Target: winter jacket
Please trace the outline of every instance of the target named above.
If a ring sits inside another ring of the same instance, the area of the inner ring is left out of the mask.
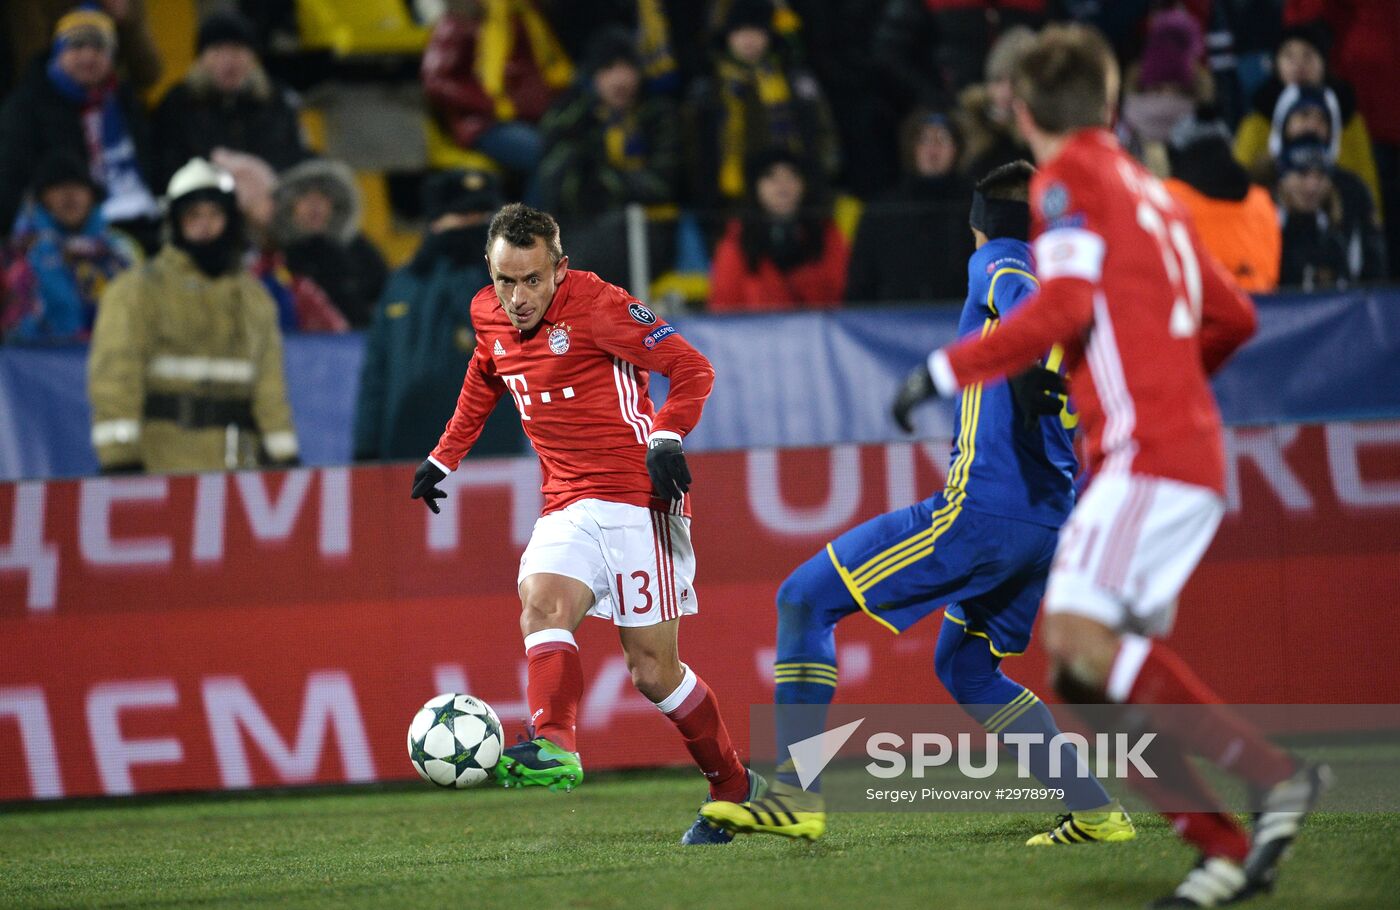
[[[543,207],[557,215],[597,215],[636,202],[647,206],[672,202],[676,199],[679,164],[679,134],[676,111],[666,99],[643,96],[629,111],[619,114],[604,109],[590,86],[581,85],[562,98],[546,114],[540,125],[546,149],[539,173]]]
[[[373,315],[373,309],[387,278],[387,267],[381,254],[359,229],[361,211],[360,196],[351,171],[341,162],[313,158],[283,173],[276,191],[271,233],[274,244],[284,255],[286,265],[293,275],[312,279],[328,296],[352,327],[368,327]],[[322,191],[332,202],[332,215],[325,234],[307,235],[296,226],[292,214],[297,198],[312,189]]]
[[[480,227],[429,235],[411,262],[391,275],[366,338],[354,427],[355,460],[420,459],[435,446],[453,412],[458,392],[476,341],[470,317],[470,304],[475,291],[491,282],[481,252],[485,245],[486,227]],[[507,406],[494,412],[472,452],[472,456],[514,454],[524,451],[519,422],[513,408]]]
[[[1294,213],[1280,205],[1282,248],[1279,285],[1283,287],[1310,290],[1346,287],[1356,283],[1382,280],[1386,274],[1386,256],[1384,242],[1367,189],[1357,176],[1335,168],[1330,175],[1334,191],[1317,213]]]
[[[217,90],[208,74],[196,63],[184,80],[167,92],[154,113],[152,131],[157,157],[158,184],[164,187],[173,173],[195,156],[209,158],[213,150],[220,147],[251,154],[261,158],[278,173],[308,158],[309,153],[304,144],[297,113],[289,92],[272,82],[262,69],[258,68],[247,86],[235,94],[225,94]]]
[[[1257,182],[1272,183],[1272,159],[1270,153],[1270,138],[1275,126],[1275,108],[1286,86],[1272,77],[1255,94],[1253,108],[1237,126],[1234,148],[1235,156]],[[1357,110],[1353,91],[1347,84],[1330,82],[1326,86],[1333,91],[1338,104],[1341,127],[1336,165],[1360,177],[1370,192],[1373,206],[1379,207],[1380,193],[1379,180],[1366,121]]]
[[[709,312],[765,311],[839,307],[843,297],[849,254],[848,244],[834,222],[826,220],[820,257],[783,271],[769,259],[761,259],[755,268],[750,268],[741,244],[742,224],[736,219],[731,221],[715,252],[712,268]]]
[[[107,288],[100,303],[88,361],[93,443],[102,468],[141,467],[150,472],[211,471],[294,461],[299,454],[285,388],[281,337],[274,307],[260,283],[243,269],[210,280],[183,251],[167,245],[150,261],[123,274]]]
[[[54,343],[87,341],[95,318],[97,302],[110,281],[141,258],[141,250],[129,237],[108,227],[97,208],[77,232],[63,231],[44,208],[32,204],[17,224],[12,248],[7,256],[0,293],[0,333],[6,343]]]
[[[906,177],[896,189],[866,206],[855,234],[845,298],[850,304],[962,299],[966,294],[967,261],[975,247],[967,221],[972,185],[958,177],[930,178]]]
[[[1375,0],[1286,0],[1284,22],[1290,25],[1302,23],[1321,17],[1326,20],[1335,38],[1328,63],[1330,72],[1355,87],[1357,108],[1365,118],[1373,138],[1379,143],[1400,147],[1400,79],[1396,78],[1395,59],[1396,47],[1400,45],[1400,4]]]
[[[1257,185],[1249,186],[1243,199],[1211,198],[1180,179],[1170,179],[1165,182],[1166,188],[1188,211],[1204,246],[1234,278],[1242,290],[1254,293],[1272,292],[1278,285],[1282,239],[1280,232],[1278,212],[1267,190]]]
[[[33,64],[0,109],[0,236],[9,235],[38,162],[48,154],[65,154],[84,162],[92,160],[82,121],[82,106],[59,92],[48,77],[46,61],[40,59]],[[134,148],[137,168],[146,184],[156,196],[160,193],[153,182],[148,129],[143,108],[126,87],[119,84],[117,97]]]
[[[421,63],[421,77],[429,105],[457,144],[470,148],[491,126],[508,121],[538,122],[557,96],[573,79],[572,65],[543,19],[533,9],[523,16],[512,12],[508,21],[497,19],[496,7],[503,10],[522,0],[484,0],[481,19],[468,19],[449,12],[437,19]],[[486,57],[504,58],[494,71],[485,62]],[[501,82],[495,91],[487,80]]]

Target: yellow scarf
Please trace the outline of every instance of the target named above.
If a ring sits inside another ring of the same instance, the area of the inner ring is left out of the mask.
[[[645,75],[648,80],[655,80],[675,73],[677,66],[670,44],[669,25],[661,0],[637,0],[639,31],[639,50],[642,57]]]
[[[785,106],[791,101],[791,94],[788,82],[781,69],[771,58],[752,68],[728,59],[720,60],[718,71],[725,114],[721,134],[722,159],[720,165],[719,186],[724,196],[733,199],[742,199],[745,189],[745,166],[746,144],[746,87],[752,87],[759,103],[766,108]]]
[[[524,27],[532,56],[546,83],[553,88],[563,88],[573,80],[573,66],[544,18],[529,0],[482,0],[483,18],[478,32],[477,55],[475,66],[476,75],[486,93],[494,100],[496,119],[503,121],[514,120],[516,115],[514,104],[506,93],[505,78],[506,65],[514,53],[517,17]]]

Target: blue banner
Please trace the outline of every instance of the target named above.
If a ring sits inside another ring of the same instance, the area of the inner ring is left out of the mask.
[[[713,360],[718,379],[701,421],[686,443],[692,449],[812,446],[899,438],[887,407],[905,372],[933,349],[956,336],[957,310],[945,307],[901,307],[814,313],[732,316],[695,316],[674,320],[681,334]],[[1285,295],[1259,299],[1260,326],[1257,335],[1218,376],[1214,386],[1226,421],[1234,424],[1320,421],[1400,417],[1400,290],[1329,295]],[[89,439],[85,348],[24,349],[0,347],[0,479],[79,476],[96,472],[96,461]],[[363,338],[352,334],[291,336],[286,341],[287,384],[305,464],[328,465],[348,463]],[[930,407],[919,412],[919,435],[951,435],[950,407]],[[655,397],[664,395],[665,379],[655,376]]]

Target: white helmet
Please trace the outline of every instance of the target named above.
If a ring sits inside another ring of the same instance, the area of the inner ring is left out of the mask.
[[[233,176],[226,170],[200,157],[195,157],[180,168],[172,177],[168,185],[166,201],[169,205],[182,197],[198,191],[214,191],[227,194],[234,194],[235,184]]]

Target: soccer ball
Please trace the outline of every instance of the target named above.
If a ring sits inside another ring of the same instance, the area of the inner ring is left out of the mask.
[[[407,741],[410,758],[414,768],[423,779],[442,787],[469,788],[490,780],[503,748],[502,726],[494,710],[484,701],[467,694],[445,693],[432,698],[415,715],[409,727]]]

